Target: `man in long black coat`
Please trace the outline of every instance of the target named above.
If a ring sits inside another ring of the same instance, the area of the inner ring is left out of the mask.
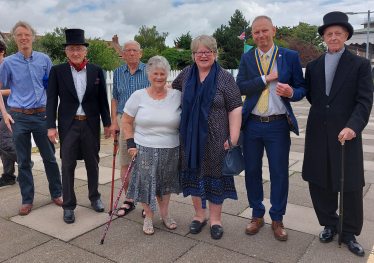
[[[347,15],[340,12],[331,12],[324,16],[324,24],[318,30],[328,48],[327,52],[308,64],[306,70],[307,99],[311,104],[306,131],[304,159],[302,177],[308,182],[313,205],[320,224],[326,228],[319,235],[320,241],[324,243],[331,242],[338,229],[338,217],[336,212],[338,207],[338,193],[340,189],[341,167],[341,142],[345,140],[345,150],[344,212],[342,242],[348,244],[349,251],[362,257],[365,253],[354,237],[360,234],[363,223],[363,187],[365,183],[364,178],[362,132],[368,122],[373,102],[373,85],[371,75],[371,68],[369,60],[351,53],[344,46],[344,42],[353,35],[353,27],[349,24]]]
[[[62,206],[64,210],[64,214],[63,218],[66,223],[73,223],[75,220],[74,211],[77,202],[74,190],[74,173],[77,159],[84,159],[87,172],[88,182],[89,198],[95,211],[100,212],[104,212],[104,207],[100,199],[100,194],[98,191],[99,163],[100,135],[100,115],[104,126],[104,132],[107,139],[109,136],[109,127],[111,123],[107,97],[105,80],[102,68],[90,63],[85,59],[88,43],[85,43],[84,36],[84,31],[80,29],[66,29],[66,43],[62,45],[66,47],[66,54],[69,59],[69,62],[52,67],[49,77],[47,101],[47,119],[48,137],[53,143],[57,143],[56,116],[56,112],[59,98],[58,119],[58,130],[61,146],[63,196],[64,200]]]

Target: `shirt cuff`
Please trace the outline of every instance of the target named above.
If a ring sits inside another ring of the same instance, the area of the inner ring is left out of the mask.
[[[288,98],[292,99],[294,92],[292,92],[292,95]]]
[[[261,77],[265,85],[267,84],[265,77],[265,75],[262,75]]]

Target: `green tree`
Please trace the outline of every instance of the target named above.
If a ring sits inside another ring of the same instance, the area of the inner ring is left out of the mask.
[[[186,50],[190,50],[190,46],[192,41],[192,37],[188,31],[187,34],[183,34],[179,37],[174,40],[174,44],[178,46],[178,48],[180,48]]]
[[[18,52],[18,47],[12,34],[9,39],[5,38],[4,41],[7,47],[7,56],[14,54]],[[41,46],[40,41],[40,39],[35,39],[33,43],[33,50],[45,53],[45,49]]]
[[[141,58],[140,61],[144,63],[147,63],[150,58],[152,57],[160,54],[160,51],[156,48],[148,48],[148,47],[143,49],[143,53]]]
[[[88,41],[90,44],[88,48],[87,56],[86,57],[89,62],[97,65],[103,68],[103,70],[110,71],[111,71],[120,66],[120,59],[117,54],[115,49],[113,47],[109,47],[109,44],[98,38],[92,39],[94,40],[89,39]]]
[[[160,33],[157,31],[156,26],[151,27],[153,28],[148,28],[147,26],[143,25],[139,30],[137,35],[135,35],[134,40],[138,42],[141,46],[141,48],[156,48],[161,51],[165,50],[166,48],[165,41],[166,37],[170,34],[168,32],[164,32]]]
[[[68,57],[67,59],[64,49],[64,46],[61,44],[65,43],[65,30],[68,28],[56,27],[53,32],[46,32],[44,36],[40,39],[40,43],[41,47],[45,50],[45,52],[51,59],[54,65],[60,64],[68,61]]]
[[[310,25],[306,23],[300,22],[299,25],[292,28],[292,38],[296,38],[300,40],[301,43],[312,43],[317,50],[319,52],[323,52],[325,49],[322,38],[319,36],[318,31],[318,27],[314,25]]]
[[[165,50],[161,52],[161,56],[164,56],[168,61],[170,65],[172,70],[176,70],[177,68],[180,57],[180,53],[177,49],[173,48],[166,48]]]
[[[223,51],[220,60],[226,61],[228,69],[229,68],[235,69],[238,68],[240,59],[244,49],[244,45],[243,40],[238,39],[237,35],[238,37],[242,32],[245,27],[246,33],[246,40],[250,32],[249,22],[246,21],[244,16],[239,10],[235,10],[235,11],[229,22],[229,26],[223,25],[215,31],[213,35],[217,41],[218,47],[222,48]]]

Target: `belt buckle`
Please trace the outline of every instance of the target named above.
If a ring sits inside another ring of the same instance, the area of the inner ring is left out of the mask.
[[[270,120],[269,116],[265,117],[261,117],[260,115],[260,121],[262,122],[266,122],[264,123],[270,122]]]

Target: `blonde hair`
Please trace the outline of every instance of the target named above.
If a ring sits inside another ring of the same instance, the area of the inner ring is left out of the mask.
[[[29,30],[30,31],[33,38],[33,40],[35,40],[36,32],[30,24],[24,21],[20,21],[16,23],[12,29],[12,33],[14,38],[15,36],[15,32],[18,27],[23,27]]]
[[[196,52],[197,49],[199,44],[201,43],[208,49],[212,50],[215,55],[215,56],[217,60],[218,55],[218,51],[216,39],[211,36],[207,35],[201,35],[192,40],[190,47],[192,52],[192,56],[193,60],[195,59],[193,53]]]

